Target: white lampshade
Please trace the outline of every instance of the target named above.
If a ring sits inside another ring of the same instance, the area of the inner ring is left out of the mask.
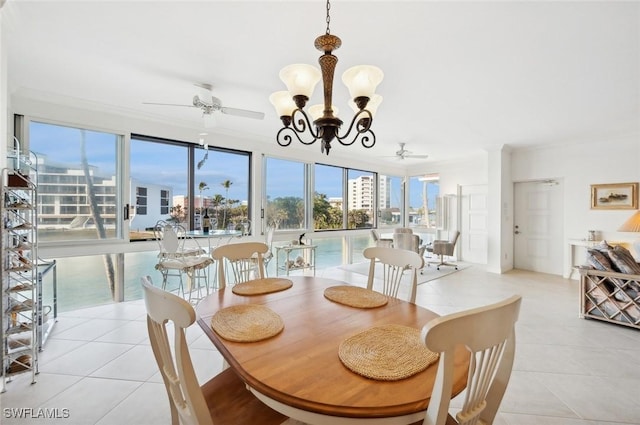
[[[636,211],[630,218],[626,220],[618,230],[622,232],[629,232],[640,233],[640,211]],[[636,261],[640,261],[640,238],[631,243],[635,251],[635,255]]]
[[[374,66],[364,65],[360,65],[347,69],[344,73],[342,77],[343,82],[349,90],[351,99],[358,97],[365,96],[371,98],[375,92],[378,85],[383,79],[384,75],[380,68]]]
[[[313,121],[323,116],[324,108],[324,104],[318,104],[311,106],[308,110],[309,114],[312,118]],[[338,117],[339,109],[333,105],[332,104],[332,108],[334,117]]]
[[[296,106],[289,92],[287,91],[278,91],[270,95],[269,100],[274,106],[276,110],[278,117],[285,116],[291,116],[294,109],[296,109]]]
[[[627,232],[636,232],[640,233],[640,211],[637,212],[633,214],[618,230],[618,231]]]
[[[316,68],[310,65],[304,64],[293,64],[282,69],[279,74],[280,78],[285,84],[291,96],[302,95],[311,98],[316,84],[321,80],[321,72]]]
[[[378,106],[382,103],[383,97],[375,93],[370,99],[365,109],[369,110],[374,118],[377,111]],[[352,99],[349,102],[350,107],[352,108],[355,113],[360,112],[358,107]]]

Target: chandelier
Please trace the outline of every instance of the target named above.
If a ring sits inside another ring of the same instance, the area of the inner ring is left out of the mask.
[[[310,145],[321,139],[321,152],[328,155],[331,148],[331,142],[335,139],[343,145],[348,146],[359,140],[366,149],[375,145],[376,139],[371,127],[375,112],[382,101],[382,97],[374,93],[377,86],[383,79],[383,72],[375,66],[361,65],[350,68],[343,74],[342,79],[349,90],[351,100],[349,103],[355,113],[346,132],[340,136],[339,131],[343,122],[338,116],[338,109],[332,105],[332,94],[334,73],[338,58],[331,53],[342,45],[340,38],[330,33],[330,1],[326,1],[326,33],[317,37],[314,46],[324,54],[318,59],[321,71],[311,65],[297,64],[287,66],[280,71],[279,75],[288,90],[273,93],[269,98],[284,126],[277,133],[276,140],[281,147],[290,145],[294,135],[301,144]],[[315,105],[308,108],[308,114],[304,109],[321,77],[323,82],[324,94],[324,104]]]

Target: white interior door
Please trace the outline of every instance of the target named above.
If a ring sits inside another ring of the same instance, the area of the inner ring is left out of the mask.
[[[546,181],[526,182],[516,183],[514,197],[514,265],[515,269],[521,269],[552,274],[562,275],[563,257],[563,186],[561,181],[555,180],[544,180]]]
[[[488,258],[488,230],[487,207],[487,185],[470,185],[461,187],[461,234],[459,244],[461,244],[461,259],[470,262],[478,264],[487,264]]]

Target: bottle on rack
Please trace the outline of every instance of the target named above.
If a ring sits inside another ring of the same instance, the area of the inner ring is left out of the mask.
[[[210,229],[210,219],[208,214],[208,210],[209,209],[205,208],[204,212],[202,228],[204,234],[208,234]]]

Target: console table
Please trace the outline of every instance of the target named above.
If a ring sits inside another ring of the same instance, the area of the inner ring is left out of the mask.
[[[568,262],[569,266],[567,272],[563,276],[564,278],[571,279],[573,274],[576,270],[577,266],[581,265],[585,261],[584,257],[581,262],[576,260],[576,252],[578,247],[582,247],[586,249],[591,248],[601,243],[601,240],[594,241],[590,241],[583,239],[568,239],[567,252],[568,258]],[[614,246],[619,244],[628,248],[628,243],[623,241],[608,241],[607,239],[607,243]]]
[[[276,254],[276,275],[278,276],[282,270],[288,277],[291,270],[302,270],[309,269],[313,270],[313,274],[315,277],[316,245],[297,245],[290,244],[286,245],[275,246]],[[291,252],[297,253],[296,257],[302,257],[302,263],[298,263],[295,258],[291,261]],[[280,251],[284,251],[284,263],[281,265]]]

